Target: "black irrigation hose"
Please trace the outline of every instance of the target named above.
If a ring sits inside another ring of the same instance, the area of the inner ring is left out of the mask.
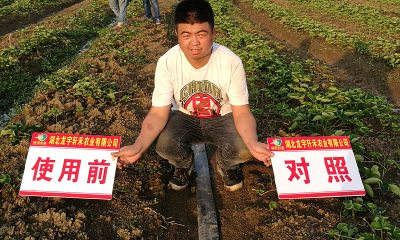
[[[194,154],[195,168],[195,172],[197,173],[196,184],[197,201],[198,217],[198,230],[199,240],[218,240],[219,236],[217,216],[214,203],[212,188],[211,183],[207,156],[204,144],[201,144],[192,146]]]
[[[89,0],[86,0],[79,10],[77,11],[75,15],[74,15],[72,20],[71,21],[67,26],[67,29],[69,27],[72,22],[73,22],[75,18],[78,14],[80,11],[85,5],[88,1]]]

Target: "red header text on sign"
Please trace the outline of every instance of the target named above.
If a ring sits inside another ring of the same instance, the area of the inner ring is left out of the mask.
[[[103,136],[81,135],[64,134],[44,133],[34,133],[31,142],[30,146],[62,147],[81,148],[95,149],[99,149],[118,150],[120,145],[120,137],[116,136]]]
[[[335,136],[331,137],[306,137],[284,138],[268,138],[269,149],[276,154],[272,159],[273,167],[279,198],[283,199],[288,198],[302,198],[325,197],[366,195],[365,193],[348,137],[344,136]]]
[[[85,198],[111,199],[116,167],[116,161],[112,161],[110,152],[119,151],[120,137],[112,136],[97,136],[44,133],[35,133],[32,138],[25,169],[23,180],[21,186],[20,195],[41,196],[66,197]]]

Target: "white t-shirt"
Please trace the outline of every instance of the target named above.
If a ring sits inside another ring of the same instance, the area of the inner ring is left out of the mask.
[[[196,117],[205,118],[221,116],[231,112],[231,104],[238,106],[248,104],[248,92],[246,82],[245,72],[240,58],[227,48],[219,44],[213,43],[211,56],[207,64],[199,69],[194,68],[188,61],[186,57],[178,45],[174,46],[158,60],[155,75],[155,86],[152,98],[152,106],[159,107],[170,105],[174,100],[179,106],[179,110],[185,113]]]

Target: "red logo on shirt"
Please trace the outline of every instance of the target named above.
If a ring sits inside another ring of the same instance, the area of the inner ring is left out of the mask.
[[[191,115],[195,117],[203,118],[207,118],[220,116],[220,106],[216,101],[215,99],[210,96],[211,95],[199,93],[194,95],[188,100],[184,106],[185,109],[192,108],[193,108],[193,111],[190,111]],[[212,108],[212,106],[213,105],[216,107]]]

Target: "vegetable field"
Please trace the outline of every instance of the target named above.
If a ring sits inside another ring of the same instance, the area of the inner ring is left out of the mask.
[[[326,136],[349,136],[367,195],[363,197],[278,200],[273,171],[254,159],[243,166],[244,187],[236,192],[225,192],[220,176],[215,172],[214,146],[206,146],[211,165],[211,177],[221,239],[400,239],[400,37],[400,2],[396,0],[339,1],[327,0],[244,0],[238,1],[210,0],[214,10],[217,33],[216,42],[228,47],[242,59],[246,71],[252,112],[257,121],[259,140],[264,142],[269,137]],[[43,132],[122,136],[122,145],[132,144],[138,136],[143,119],[150,108],[154,74],[158,58],[176,44],[173,22],[174,0],[159,0],[163,24],[159,26],[145,20],[142,1],[132,0],[128,7],[128,26],[116,31],[109,30],[114,17],[106,1],[98,0],[78,1],[56,1],[0,0],[1,31],[0,42],[0,112],[2,128],[0,132],[0,239],[197,239],[197,211],[194,178],[189,188],[179,193],[167,188],[167,182],[173,168],[150,148],[136,164],[117,171],[112,201],[80,199],[25,197],[18,194],[32,132]],[[19,20],[32,24],[22,30],[10,23]],[[56,12],[42,21],[30,15]]]

